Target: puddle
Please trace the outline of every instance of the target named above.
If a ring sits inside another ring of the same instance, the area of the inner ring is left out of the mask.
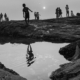
[[[64,63],[69,62],[65,59],[64,58],[64,57],[58,53],[59,49],[64,46],[68,44],[69,43],[59,44],[52,43],[46,42],[38,42],[31,44],[31,48],[32,46],[33,53],[36,58],[34,63],[30,65],[32,66],[28,67],[27,66],[26,59],[27,49],[28,45],[20,44],[12,44],[8,43],[3,45],[0,45],[0,62],[1,62],[8,68],[12,69],[18,73],[22,76],[28,79],[29,80],[50,80],[49,77],[49,76],[51,73],[53,71],[58,68],[59,68],[59,65]]]

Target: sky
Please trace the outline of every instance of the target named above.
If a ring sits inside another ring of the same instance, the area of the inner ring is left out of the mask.
[[[69,6],[69,10],[71,11],[72,9],[75,15],[76,15],[77,12],[80,12],[80,3],[79,5],[80,1],[80,0],[0,0],[0,14],[2,11],[3,15],[4,13],[8,13],[7,14],[10,20],[23,20],[24,18],[23,17],[22,8],[23,10],[22,4],[25,3],[27,7],[28,7],[34,12],[31,13],[30,11],[30,19],[34,19],[34,13],[35,11],[40,13],[41,17],[40,15],[40,19],[44,19],[55,18],[56,17],[55,13],[55,9],[58,7],[60,7],[62,9],[63,15],[61,16],[65,17],[66,16],[65,5],[68,4]]]

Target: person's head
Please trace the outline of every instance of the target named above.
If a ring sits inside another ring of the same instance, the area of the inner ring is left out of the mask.
[[[66,5],[67,7],[69,6],[67,5]]]
[[[60,9],[60,7],[57,8]]]
[[[26,4],[24,3],[21,5],[24,7],[26,7]]]
[[[73,12],[72,9],[71,12]]]

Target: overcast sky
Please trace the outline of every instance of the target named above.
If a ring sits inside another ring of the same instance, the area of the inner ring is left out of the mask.
[[[65,5],[68,4],[71,12],[71,9],[72,11],[73,9],[75,16],[77,12],[80,12],[80,0],[0,0],[0,14],[2,12],[4,15],[5,11],[10,19],[11,20],[22,20],[23,19],[22,8],[22,4],[25,3],[27,7],[29,7],[33,12],[33,13],[30,13],[30,19],[34,19],[34,12],[34,11],[38,11],[41,15],[40,18],[42,19],[51,18],[55,18],[56,14],[55,16],[55,11],[56,7],[61,7],[63,14],[64,17],[65,15]],[[45,9],[42,8],[45,7]]]

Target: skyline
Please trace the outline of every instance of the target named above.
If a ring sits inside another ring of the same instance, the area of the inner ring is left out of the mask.
[[[65,7],[67,3],[69,5],[69,9],[70,11],[73,10],[75,16],[77,12],[80,12],[79,7],[80,6],[79,3],[80,1],[78,0],[73,0],[75,1],[71,0],[5,0],[7,1],[3,0],[0,0],[0,14],[2,11],[3,15],[4,13],[8,13],[7,14],[10,20],[23,20],[24,19],[23,16],[22,8],[23,10],[22,4],[25,3],[27,7],[28,7],[34,12],[31,13],[30,11],[30,19],[34,19],[34,13],[35,11],[40,13],[41,17],[40,15],[40,19],[44,19],[55,18],[56,17],[55,10],[58,6],[59,7],[61,8],[63,13],[62,16],[65,17],[66,16],[66,12]],[[44,8],[45,6],[45,10]]]

